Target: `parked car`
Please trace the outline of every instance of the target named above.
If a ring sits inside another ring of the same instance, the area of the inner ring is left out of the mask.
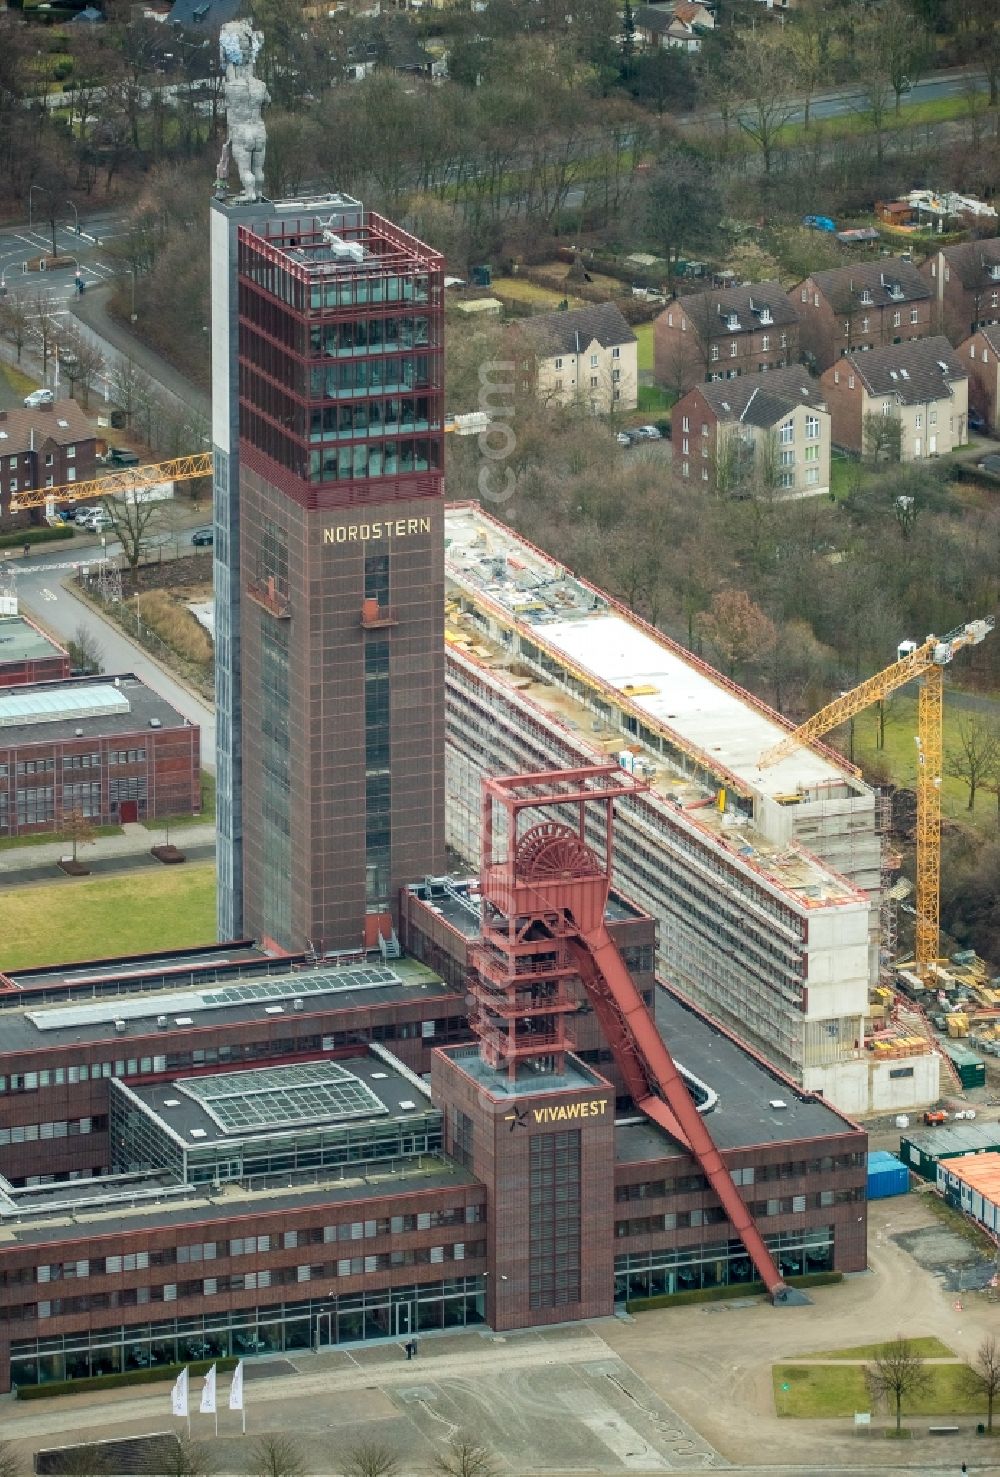
[[[54,403],[55,397],[53,390],[45,388],[39,388],[25,397],[23,402],[25,408],[37,408],[41,406]]]
[[[654,425],[647,424],[636,428],[633,434],[638,440],[649,440],[662,439],[660,430]]]
[[[981,413],[974,409],[970,408],[967,417],[969,430],[979,432],[985,432],[987,428],[985,420]]]
[[[113,526],[113,520],[104,509],[99,508],[91,511],[84,520],[77,519],[77,527],[89,532],[101,532]]]
[[[214,530],[212,526],[208,525],[196,529],[192,532],[191,539],[192,544],[196,547],[205,547],[212,546],[214,541]]]
[[[73,505],[63,511],[63,516],[66,521],[81,525],[86,518],[100,510],[97,505]]]

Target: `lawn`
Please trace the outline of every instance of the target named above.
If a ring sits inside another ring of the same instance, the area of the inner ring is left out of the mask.
[[[654,371],[654,322],[649,322],[635,325],[633,330],[638,340],[637,351],[637,360],[639,373]]]
[[[215,869],[211,862],[76,880],[66,877],[49,883],[3,888],[3,942],[0,946],[0,970],[9,971],[38,965],[184,947],[216,942]]]
[[[856,1361],[871,1359],[885,1346],[881,1343],[871,1343],[845,1349],[821,1351],[797,1356],[804,1360],[817,1360]],[[933,1336],[909,1338],[908,1342],[913,1353],[926,1358],[940,1358],[953,1359],[957,1357],[952,1350],[940,1340]]]
[[[811,1365],[777,1364],[771,1369],[776,1413],[782,1417],[809,1419],[852,1416],[855,1412],[871,1410],[871,1399],[866,1386],[863,1364]],[[904,1403],[903,1415],[904,1425],[911,1417],[986,1413],[985,1395],[970,1392],[965,1383],[965,1364],[927,1365],[928,1385],[926,1391]]]
[[[918,752],[915,740],[917,732],[917,700],[907,694],[898,694],[886,701],[885,748],[877,749],[878,713],[875,706],[856,717],[854,727],[854,760],[863,770],[868,760],[889,766],[894,781],[907,788],[915,788]],[[941,787],[942,811],[944,815],[963,820],[993,834],[997,825],[997,797],[981,789],[977,794],[975,810],[968,810],[968,788],[961,779],[944,774]],[[950,702],[946,692],[944,703],[944,745],[946,760],[949,749],[957,746],[960,723],[980,716]],[[830,734],[829,739],[840,752],[848,754],[849,731],[846,725]]]
[[[520,277],[502,277],[493,279],[491,289],[497,296],[528,304],[546,310],[556,310],[567,295]],[[569,308],[575,308],[586,306],[582,299],[570,295],[568,297]]]
[[[14,396],[23,397],[38,387],[38,380],[23,372],[12,365],[1,365],[0,374]]]
[[[676,400],[676,396],[671,392],[652,385],[639,385],[637,392],[637,407],[639,411],[654,412],[665,412],[671,409]]]

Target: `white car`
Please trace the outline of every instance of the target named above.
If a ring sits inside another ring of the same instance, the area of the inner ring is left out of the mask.
[[[39,388],[25,397],[23,402],[25,408],[37,408],[41,406],[54,403],[55,397],[53,390],[45,388]]]
[[[77,527],[92,532],[102,532],[113,526],[113,520],[102,508],[91,513],[83,520],[77,519]]]

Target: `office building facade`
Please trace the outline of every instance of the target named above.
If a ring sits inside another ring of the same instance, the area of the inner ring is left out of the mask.
[[[399,888],[412,878],[443,867],[443,261],[438,254],[353,200],[337,195],[304,202],[214,203],[214,433],[216,449],[216,604],[221,616],[217,650],[218,678],[220,937],[247,932],[285,949],[343,950],[392,939]]]

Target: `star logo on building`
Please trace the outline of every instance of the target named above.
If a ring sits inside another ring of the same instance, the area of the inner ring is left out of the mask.
[[[513,1132],[519,1126],[524,1127],[528,1127],[528,1108],[516,1109],[505,1116],[505,1120],[510,1124],[510,1131]]]

